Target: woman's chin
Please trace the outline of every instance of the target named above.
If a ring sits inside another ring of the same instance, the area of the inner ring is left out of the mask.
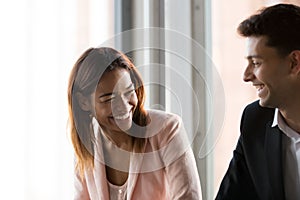
[[[127,131],[131,128],[132,124],[131,118],[130,120],[126,121],[128,120],[115,120],[115,122],[118,128],[119,129],[123,131]]]

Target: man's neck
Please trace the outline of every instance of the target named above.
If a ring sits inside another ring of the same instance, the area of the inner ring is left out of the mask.
[[[296,131],[299,135],[300,133],[300,103],[298,103],[298,105],[288,107],[290,108],[280,109],[279,107],[279,111],[282,116],[289,127]]]

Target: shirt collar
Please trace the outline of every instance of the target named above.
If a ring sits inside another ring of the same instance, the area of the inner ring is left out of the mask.
[[[277,109],[276,107],[275,112],[273,120],[272,127],[274,127],[278,125],[278,107]]]
[[[277,107],[275,110],[274,117],[272,125],[272,127],[274,127],[278,125],[279,129],[287,136],[290,138],[291,138],[296,142],[300,142],[300,135],[295,131],[288,126],[280,113]]]

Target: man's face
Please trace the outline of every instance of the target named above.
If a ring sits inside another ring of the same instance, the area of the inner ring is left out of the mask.
[[[251,37],[247,38],[247,48],[246,57],[248,61],[247,67],[244,73],[244,81],[251,81],[256,88],[258,96],[260,99],[260,105],[266,107],[280,108],[286,106],[290,100],[292,92],[296,92],[297,91],[292,91],[291,87],[290,73],[291,63],[288,56],[283,57],[278,53],[276,49],[268,46],[266,46],[267,38],[262,36],[258,37]]]

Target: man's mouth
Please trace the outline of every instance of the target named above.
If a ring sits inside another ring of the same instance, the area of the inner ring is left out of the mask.
[[[261,84],[259,85],[255,85],[256,88],[259,93],[264,87],[265,86]]]
[[[265,87],[265,85],[263,84],[254,84],[255,88],[256,87],[259,98],[262,94],[263,92],[263,90]]]

